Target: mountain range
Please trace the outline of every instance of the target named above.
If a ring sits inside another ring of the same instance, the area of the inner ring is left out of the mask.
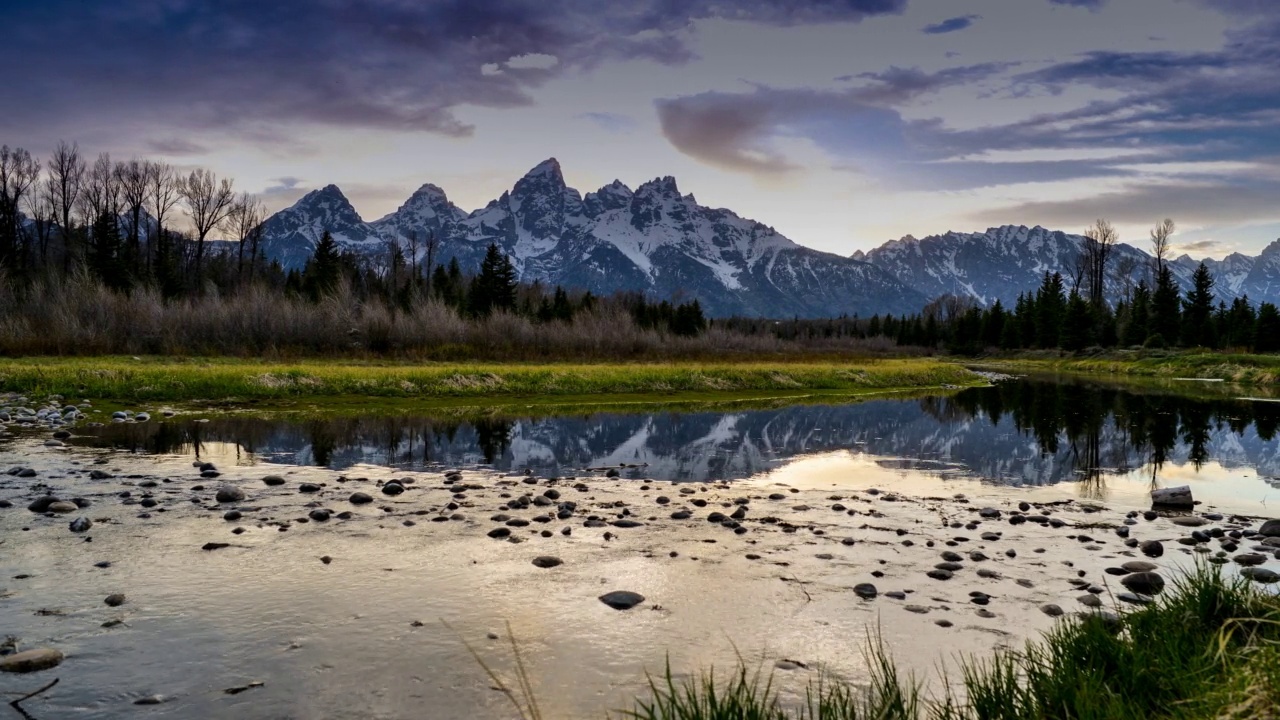
[[[633,189],[617,181],[585,195],[567,186],[558,162],[551,158],[532,169],[506,193],[469,214],[451,202],[444,191],[433,183],[421,186],[395,212],[375,221],[365,221],[335,184],[314,191],[264,221],[261,247],[267,256],[288,268],[302,268],[324,231],[329,231],[342,249],[385,263],[394,242],[407,254],[424,255],[426,237],[437,239],[436,262],[446,264],[455,258],[465,270],[475,270],[491,242],[510,257],[521,279],[595,292],[638,291],[658,299],[698,299],[710,316],[805,317],[917,313],[929,300],[947,293],[969,296],[985,306],[998,300],[1010,306],[1020,293],[1036,289],[1045,270],[1070,275],[1085,238],[1039,227],[1005,226],[978,233],[951,233],[919,239],[909,236],[848,257],[806,248],[769,227],[726,210],[699,205],[692,194],[681,194],[673,177],[658,178]],[[1234,254],[1222,260],[1204,260],[1218,279],[1217,297],[1227,300],[1245,294],[1255,300],[1280,301],[1280,244],[1278,240],[1256,257]],[[1113,294],[1149,270],[1152,258],[1140,248],[1119,244],[1111,267],[1132,266],[1128,278],[1113,277]],[[1198,262],[1184,255],[1171,263],[1179,283],[1187,285]]]

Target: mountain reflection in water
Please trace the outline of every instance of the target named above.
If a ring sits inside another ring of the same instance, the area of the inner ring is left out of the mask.
[[[871,455],[887,467],[1014,484],[1043,485],[1067,480],[1100,483],[1104,475],[1149,469],[1153,475],[1166,464],[1195,468],[1210,460],[1226,468],[1249,467],[1265,478],[1280,476],[1280,449],[1274,440],[1280,421],[1280,403],[1242,399],[1190,397],[1164,391],[1127,389],[1080,382],[1017,380],[943,396],[874,400],[842,405],[802,405],[756,410],[592,414],[575,416],[473,417],[465,419],[418,416],[348,416],[303,420],[274,420],[248,417],[216,418],[204,423],[178,419],[92,428],[77,443],[149,453],[201,455],[213,444],[233,447],[241,465],[259,462],[326,466],[340,471],[363,463],[415,471],[484,464],[509,472],[530,469],[542,475],[573,475],[588,467],[638,465],[640,469],[625,471],[650,480],[741,480],[803,456],[840,450]]]

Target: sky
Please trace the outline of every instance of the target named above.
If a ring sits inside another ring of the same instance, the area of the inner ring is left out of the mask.
[[[207,167],[279,210],[318,186],[338,184],[367,221],[390,213],[422,183],[436,183],[465,211],[484,206],[545,158],[557,157],[569,185],[587,193],[618,178],[631,186],[669,174],[701,203],[759,220],[804,245],[845,255],[897,238],[1021,223],[1080,233],[1098,217],[1115,223],[1123,241],[1145,246],[1148,228],[1166,216],[1178,222],[1177,248],[1197,257],[1256,252],[1280,235],[1280,4],[1271,0],[370,0],[6,0],[0,4],[0,63],[11,69],[0,119],[0,141],[46,158],[57,140],[77,141],[83,151]]]

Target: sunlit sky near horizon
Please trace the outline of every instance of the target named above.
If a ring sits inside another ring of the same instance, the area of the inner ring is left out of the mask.
[[[700,201],[764,222],[801,244],[846,255],[900,237],[1025,223],[1080,233],[1096,216],[1113,220],[1125,241],[1145,247],[1147,228],[1166,215],[1179,221],[1178,249],[1198,257],[1257,251],[1280,235],[1280,1],[1256,0],[648,0],[608,4],[589,0],[413,1],[308,0],[199,2],[192,0],[19,0],[0,7],[0,63],[16,69],[0,119],[0,141],[45,157],[59,138],[78,142],[83,151],[207,166],[279,210],[312,189],[337,183],[367,221],[391,212],[422,183],[436,183],[465,211],[482,207],[546,157],[558,158],[569,185],[587,193],[617,178],[631,186],[668,174]]]

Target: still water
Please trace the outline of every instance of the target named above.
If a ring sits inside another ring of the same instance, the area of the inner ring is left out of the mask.
[[[672,481],[732,481],[756,477],[805,461],[819,461],[826,472],[872,473],[888,482],[939,488],[948,481],[977,481],[991,490],[1001,487],[1042,487],[1071,482],[1077,495],[1102,500],[1144,496],[1154,484],[1192,484],[1198,495],[1238,512],[1263,512],[1266,499],[1280,493],[1280,402],[1219,385],[1175,384],[1138,388],[1061,379],[1008,381],[942,396],[875,400],[843,405],[798,405],[761,409],[520,417],[476,411],[447,418],[408,415],[269,420],[246,417],[108,425],[87,431],[78,444],[157,455],[187,455],[246,465],[261,463],[323,467],[343,471],[366,465],[418,472],[481,465],[505,472],[532,472],[541,476],[570,476],[589,468],[620,467],[624,478]]]
[[[78,428],[66,447],[45,447],[43,434],[0,439],[0,468],[31,467],[36,478],[0,477],[0,562],[0,636],[14,636],[20,648],[55,647],[68,655],[61,667],[32,676],[0,675],[0,693],[27,693],[56,675],[61,683],[27,705],[35,718],[307,718],[513,718],[465,646],[470,643],[501,673],[511,668],[506,622],[519,640],[546,718],[601,718],[645,692],[644,674],[669,662],[677,675],[733,664],[739,653],[760,662],[794,661],[776,682],[796,693],[821,670],[856,681],[867,675],[859,649],[873,627],[908,668],[927,673],[949,658],[1018,644],[1053,624],[1038,608],[1046,602],[1074,608],[1077,573],[1105,582],[1102,569],[1130,553],[1107,528],[1146,505],[1152,485],[1190,484],[1204,511],[1273,517],[1280,490],[1280,405],[1227,388],[1192,384],[1134,388],[1061,380],[1021,380],[927,397],[889,397],[853,403],[542,416],[486,410],[329,417],[179,416],[167,420]],[[943,585],[923,576],[961,531],[967,548],[984,549],[998,580],[965,570]],[[1008,510],[1022,501],[1043,504],[1065,527],[985,521],[986,542],[961,528],[985,504]],[[89,500],[90,533],[70,533],[69,517],[29,513],[26,503],[47,492]],[[1190,563],[1192,552],[1171,542],[1187,532],[1162,518],[1133,525],[1134,537],[1169,543],[1162,570]],[[540,508],[509,509],[511,498],[553,490],[578,504],[571,518],[539,524]],[[707,514],[750,498],[743,535],[706,522]],[[640,592],[645,605],[619,613],[595,599],[611,589]],[[500,513],[534,520],[504,541],[488,537]],[[863,601],[850,588],[867,581],[914,596]],[[244,502],[219,505],[212,493],[224,481],[245,489]],[[966,598],[976,588],[998,597],[980,616]],[[466,492],[441,483],[448,468],[464,469]],[[379,491],[393,477],[413,480],[401,496]],[[531,559],[550,553],[564,562],[553,569],[534,568]],[[200,478],[196,459],[216,463],[222,477]],[[592,527],[592,518],[635,520],[639,525]],[[372,504],[352,505],[347,498],[357,489],[375,496]],[[102,604],[110,592],[129,597],[119,609]],[[332,509],[333,520],[306,522],[316,509]],[[268,473],[284,477],[284,485],[264,485]],[[1077,540],[1086,526],[1093,546]]]

